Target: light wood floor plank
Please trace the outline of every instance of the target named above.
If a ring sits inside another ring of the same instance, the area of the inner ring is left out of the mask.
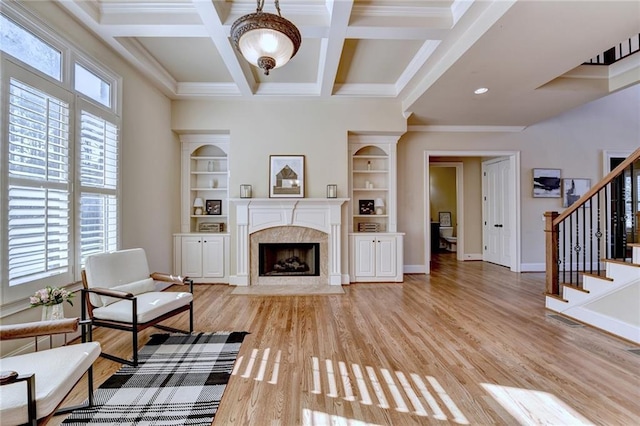
[[[233,288],[225,285],[196,285],[195,293],[197,331],[233,330],[250,332],[241,349],[236,374],[231,377],[214,425],[314,425],[337,424],[363,425],[494,424],[580,424],[623,425],[640,424],[640,357],[627,351],[633,344],[586,326],[572,327],[550,317],[544,306],[544,274],[517,274],[499,266],[481,262],[456,262],[453,254],[438,255],[430,275],[406,275],[404,283],[374,284],[354,284],[344,287],[345,295],[299,296],[252,296],[230,295]],[[98,329],[93,336],[109,351],[124,355],[128,352],[129,337],[123,333]],[[119,368],[116,363],[100,358],[95,365],[97,385]],[[84,396],[84,385],[78,385],[68,399],[78,403]],[[170,325],[187,327],[185,314]],[[139,339],[145,342],[154,330],[146,330]],[[51,424],[58,424],[63,417],[55,417]]]

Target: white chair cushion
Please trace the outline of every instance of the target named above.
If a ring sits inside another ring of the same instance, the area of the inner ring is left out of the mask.
[[[15,371],[21,374],[35,373],[37,417],[42,418],[52,413],[98,357],[101,351],[100,345],[97,341],[80,344],[73,344],[48,350],[3,358],[0,361],[0,368],[4,371]],[[0,418],[3,426],[22,424],[28,422],[27,397],[27,386],[25,381],[0,387]]]
[[[187,305],[193,300],[193,295],[188,292],[148,292],[136,296],[137,302],[137,319],[138,323],[145,323],[173,310],[182,306]],[[132,301],[128,300],[122,300],[104,307],[94,309],[93,314],[94,318],[106,320],[110,320],[128,323],[132,323]]]
[[[154,292],[156,289],[156,284],[152,278],[147,278],[147,279],[113,287],[111,287],[111,290],[116,290],[134,294],[137,295],[148,292]],[[101,296],[102,306],[109,306],[107,305],[123,300],[121,299],[105,296]]]
[[[150,274],[144,249],[138,248],[97,254],[87,257],[85,265],[85,272],[89,288],[95,287],[110,288],[144,280],[150,277]],[[93,306],[102,306],[103,302],[98,295],[90,294],[90,299]]]

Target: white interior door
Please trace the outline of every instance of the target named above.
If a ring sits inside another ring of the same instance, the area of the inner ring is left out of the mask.
[[[512,229],[509,196],[511,190],[510,163],[509,159],[501,159],[483,162],[483,260],[505,266],[511,267],[511,237]]]

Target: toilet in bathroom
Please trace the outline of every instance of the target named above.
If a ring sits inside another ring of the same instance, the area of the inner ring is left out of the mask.
[[[442,244],[447,251],[453,252],[457,252],[457,237],[453,236],[454,227],[440,227],[439,229],[440,239]]]

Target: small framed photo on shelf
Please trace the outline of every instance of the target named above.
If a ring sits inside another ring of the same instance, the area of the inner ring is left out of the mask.
[[[561,182],[561,169],[547,169],[537,168],[533,170],[533,198],[560,198],[561,196],[560,188]]]
[[[439,222],[441,227],[451,227],[452,220],[451,217],[451,212],[439,212]]]
[[[375,214],[375,203],[373,199],[369,200],[359,200],[359,214],[362,215],[371,215]]]
[[[304,175],[305,159],[304,155],[270,155],[269,174],[270,172],[269,183],[269,198],[304,198],[305,194],[305,180]]]
[[[205,210],[207,215],[221,215],[222,211],[221,207],[222,201],[220,200],[206,200],[205,206]]]
[[[563,207],[570,207],[574,203],[581,197],[591,188],[590,179],[586,178],[566,178],[562,179],[563,185],[562,191],[563,195]],[[584,205],[588,207],[588,203]]]

